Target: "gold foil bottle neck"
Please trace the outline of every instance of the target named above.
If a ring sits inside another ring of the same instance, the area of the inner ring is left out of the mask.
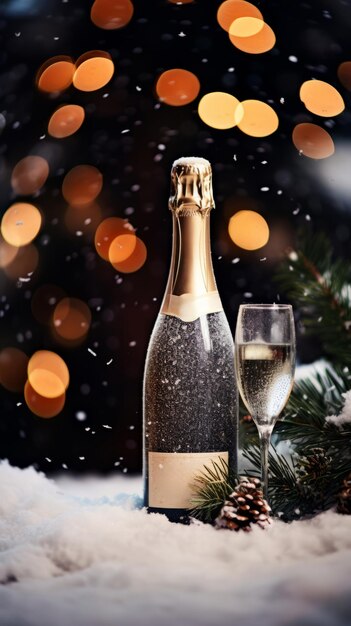
[[[206,213],[215,206],[213,197],[212,184],[212,172],[210,163],[205,159],[198,157],[183,157],[173,162],[171,173],[171,189],[169,201],[169,208],[177,214],[188,215],[192,215],[195,213]]]

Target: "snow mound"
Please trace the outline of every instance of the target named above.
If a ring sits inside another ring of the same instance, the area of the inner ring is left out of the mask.
[[[131,508],[135,500],[129,495],[121,499],[117,493],[130,490],[126,477],[115,479],[115,493],[107,497],[102,495],[105,482],[111,494],[111,480],[96,479],[83,489],[84,497],[78,497],[80,480],[66,477],[64,482],[50,480],[32,469],[20,470],[3,462],[0,466],[0,626],[176,626],[214,626],[221,622],[243,626],[345,626],[349,624],[351,605],[351,517],[326,512],[311,520],[286,525],[277,521],[266,531],[256,528],[249,534],[218,531],[201,523],[187,526],[171,524],[162,516]]]
[[[351,424],[351,390],[350,390],[343,394],[345,400],[343,409],[340,414],[336,416],[335,415],[327,416],[326,421],[334,424],[339,427],[341,427],[345,424]]]

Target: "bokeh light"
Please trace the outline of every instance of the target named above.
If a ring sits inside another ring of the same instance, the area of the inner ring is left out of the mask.
[[[48,324],[51,322],[53,313],[56,305],[66,294],[62,288],[54,284],[43,284],[34,293],[31,300],[31,310],[36,320],[43,324]]]
[[[14,392],[19,392],[23,390],[27,375],[28,356],[20,349],[13,347],[6,347],[0,351],[0,384],[4,386],[8,390]]]
[[[271,27],[266,23],[264,22],[262,27],[259,32],[249,37],[245,37],[229,34],[229,38],[233,45],[238,49],[249,54],[262,54],[272,49],[276,42],[275,34]]]
[[[169,3],[181,5],[184,4],[189,4],[194,2],[194,0],[168,0]]]
[[[132,2],[129,0],[95,0],[91,9],[91,20],[96,26],[103,29],[110,30],[121,28],[127,25],[133,16],[134,8]]]
[[[254,17],[252,18],[264,19],[258,8],[249,2],[242,0],[227,0],[221,4],[217,12],[217,18],[219,25],[228,32],[235,19],[245,17]]]
[[[76,69],[73,78],[73,85],[80,91],[88,92],[97,90],[105,86],[112,78],[114,71],[114,64],[109,53],[97,50],[85,53],[76,61]]]
[[[16,194],[23,195],[31,195],[37,192],[45,183],[49,174],[49,166],[47,162],[43,157],[31,155],[20,160],[15,166],[12,172],[11,179],[11,185]]]
[[[181,106],[189,104],[191,102],[197,97],[200,90],[200,83],[195,74],[187,70],[177,68],[168,70],[162,73],[158,79],[156,85],[156,91],[159,99],[169,105],[176,106]]]
[[[347,90],[351,90],[351,61],[346,61],[344,62],[343,62],[338,66],[337,73],[339,79],[342,84]]]
[[[72,82],[75,69],[74,63],[71,57],[67,56],[55,56],[48,60],[42,65],[37,74],[37,79],[36,81],[39,89],[44,92],[51,93],[58,93],[68,88]]]
[[[272,107],[260,100],[245,100],[241,103],[243,114],[238,122],[238,126],[242,132],[253,137],[266,137],[276,131],[279,125],[279,121],[278,116]]]
[[[26,381],[24,388],[24,397],[27,405],[31,412],[40,417],[45,418],[50,418],[54,417],[60,413],[64,407],[66,396],[64,392],[60,396],[53,398],[48,398],[39,394],[34,390],[29,381]]]
[[[250,37],[260,32],[264,26],[263,20],[255,17],[242,17],[237,19],[236,19],[230,27],[229,31],[230,35],[241,37]]]
[[[87,304],[78,298],[73,298],[65,297],[57,304],[54,311],[52,320],[54,329],[60,337],[69,341],[74,341],[78,339],[81,339],[87,335],[91,324],[91,312]]]
[[[4,267],[4,271],[9,278],[15,280],[23,277],[26,281],[31,276],[37,268],[39,260],[39,254],[35,245],[29,243],[29,245],[18,248],[18,251],[13,261]]]
[[[330,117],[338,115],[344,110],[345,106],[341,95],[334,87],[325,81],[317,80],[308,80],[303,83],[300,89],[300,98],[308,110],[317,115],[325,117]]]
[[[109,260],[113,265],[124,261],[130,257],[133,253],[135,249],[137,240],[136,235],[132,233],[130,234],[126,234],[120,235],[113,240],[109,248]]]
[[[300,123],[293,129],[292,138],[293,142],[298,151],[309,158],[317,159],[321,159],[329,157],[334,153],[335,149],[333,140],[329,133],[323,128],[315,124],[309,123]]]
[[[97,228],[95,235],[95,247],[97,252],[104,260],[109,261],[109,249],[111,244],[118,236],[133,233],[134,229],[127,219],[124,219],[116,217],[109,217],[102,221]]]
[[[69,232],[77,236],[88,235],[95,232],[102,218],[102,214],[100,206],[95,202],[76,207],[68,205],[64,215],[64,222]]]
[[[65,138],[75,133],[81,126],[84,120],[85,115],[84,108],[78,105],[63,105],[56,110],[52,115],[49,121],[48,128],[48,133],[55,138]]]
[[[69,384],[69,372],[66,364],[62,358],[57,354],[51,351],[45,350],[40,350],[33,354],[28,363],[28,380],[33,389],[40,395],[46,398],[57,398],[63,395]]]
[[[101,173],[96,167],[88,165],[78,165],[71,169],[65,176],[62,186],[62,193],[67,202],[73,206],[79,207],[92,202],[100,194],[103,184],[103,177]]]
[[[18,248],[11,245],[5,241],[0,234],[0,268],[4,268],[11,264],[15,258],[18,252]]]
[[[147,251],[146,247],[144,243],[140,238],[136,237],[135,247],[133,252],[126,260],[119,263],[112,263],[113,267],[118,271],[122,273],[132,273],[138,271],[145,264],[147,257]]]
[[[15,203],[7,209],[3,216],[1,223],[1,233],[3,237],[10,245],[18,247],[27,245],[29,243],[36,237],[40,229],[42,220],[40,212],[34,205],[26,203]]]
[[[228,129],[237,125],[243,117],[244,111],[239,100],[232,95],[224,92],[212,92],[203,96],[199,102],[198,113],[203,122],[209,126],[216,129]]]
[[[254,211],[242,210],[233,215],[230,220],[228,228],[229,236],[236,245],[246,250],[252,251],[261,248],[267,244],[269,237],[269,228],[265,219],[258,213]]]

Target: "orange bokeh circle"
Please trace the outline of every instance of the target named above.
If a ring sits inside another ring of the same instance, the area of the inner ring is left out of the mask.
[[[76,69],[73,78],[73,85],[80,91],[88,92],[97,90],[105,86],[112,78],[114,71],[114,64],[110,54],[106,52],[97,50],[84,53],[76,62]]]
[[[56,305],[52,319],[54,328],[57,334],[64,339],[71,341],[83,338],[88,333],[92,320],[91,312],[87,304],[80,299],[65,297]]]
[[[229,33],[231,36],[244,37],[251,37],[257,34],[262,30],[264,26],[264,22],[262,19],[255,17],[242,17],[237,19],[236,19],[230,27]]]
[[[51,93],[58,93],[68,88],[72,83],[75,66],[71,57],[62,55],[53,57],[45,62],[40,68],[37,74],[36,82],[39,89],[44,92]]]
[[[279,124],[279,120],[277,115],[273,108],[264,102],[257,100],[246,100],[241,102],[241,105],[243,109],[243,114],[238,122],[238,126],[242,132],[253,137],[264,137],[271,134],[277,130]]]
[[[28,379],[32,387],[38,394],[48,398],[56,398],[62,395],[65,391],[69,384],[69,372],[66,364],[62,358],[57,354],[51,351],[45,350],[40,350],[33,354],[28,363]]]
[[[36,236],[40,229],[42,221],[41,214],[37,208],[33,204],[19,202],[11,205],[3,215],[1,223],[1,233],[4,239],[11,245],[17,247],[25,246],[31,242]]]
[[[239,100],[232,95],[225,92],[212,92],[204,95],[201,99],[198,106],[198,113],[203,122],[213,128],[222,130],[231,128],[237,125],[240,121],[244,113],[243,109]]]
[[[174,106],[183,106],[188,104],[194,100],[198,96],[200,89],[200,83],[196,75],[187,70],[176,68],[163,72],[159,77],[156,84],[156,92],[159,99],[169,105]]]
[[[133,233],[134,229],[127,219],[124,219],[116,217],[109,217],[102,221],[97,228],[95,235],[95,247],[97,252],[104,260],[109,261],[109,249],[111,244],[118,236]]]
[[[143,241],[136,236],[136,244],[133,252],[125,261],[118,263],[112,263],[112,266],[118,271],[122,273],[132,273],[137,271],[143,266],[146,261],[147,255],[147,250],[145,245]]]
[[[98,196],[102,189],[103,183],[103,177],[101,173],[96,167],[88,165],[78,165],[71,169],[65,176],[62,186],[62,193],[67,202],[73,206],[79,207],[92,202]]]
[[[29,155],[18,162],[13,169],[11,177],[11,185],[15,193],[21,195],[31,195],[37,192],[45,183],[49,174],[49,166],[46,160],[42,157],[33,155]]]
[[[317,159],[321,159],[329,157],[334,153],[335,149],[333,140],[329,133],[323,128],[315,124],[309,123],[301,123],[296,125],[292,134],[292,140],[297,150],[302,154],[310,158]]]
[[[267,244],[269,237],[269,228],[265,219],[258,212],[247,210],[241,210],[234,214],[230,219],[228,227],[229,236],[236,245],[246,250],[251,251],[256,250]]]
[[[137,239],[136,235],[132,233],[130,234],[125,234],[117,236],[112,242],[109,248],[109,260],[112,265],[126,261],[133,253],[136,247]]]
[[[264,21],[262,28],[255,35],[243,37],[229,34],[229,38],[232,44],[238,49],[249,54],[262,54],[272,49],[276,42],[275,34],[271,27],[266,23]]]
[[[64,392],[59,396],[54,398],[49,398],[42,396],[35,391],[28,380],[26,381],[24,388],[24,397],[27,405],[31,412],[40,417],[45,418],[51,418],[56,416],[64,408],[66,396]]]
[[[51,117],[48,124],[48,132],[52,137],[60,139],[65,138],[72,135],[80,128],[83,123],[85,116],[84,108],[78,105],[63,105],[54,112]]]
[[[92,21],[97,27],[108,30],[117,29],[124,27],[130,22],[134,12],[134,8],[132,2],[129,0],[95,0],[92,6],[90,15]]]
[[[230,27],[236,19],[244,17],[252,17],[260,19],[264,19],[258,8],[249,2],[242,0],[227,0],[219,6],[217,13],[217,20],[219,24],[224,30],[229,31]]]
[[[300,92],[300,98],[309,111],[323,117],[330,117],[338,115],[344,110],[345,106],[343,99],[338,91],[331,85],[325,81],[315,80],[308,80],[301,85]]]

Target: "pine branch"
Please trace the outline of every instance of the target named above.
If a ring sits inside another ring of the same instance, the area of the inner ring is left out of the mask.
[[[296,513],[294,513],[301,503],[301,494],[297,487],[297,477],[292,459],[290,459],[291,464],[273,448],[275,454],[269,453],[269,488],[268,492],[270,504],[274,513],[280,515],[284,514],[287,519],[292,519]],[[261,463],[260,450],[258,447],[248,449],[243,451],[243,456],[255,466],[257,474],[260,474]]]
[[[296,383],[282,420],[277,421],[275,433],[280,440],[288,440],[292,442],[295,452],[304,454],[310,449],[322,446],[327,454],[333,447],[338,446],[339,452],[351,453],[351,425],[347,425],[341,430],[333,424],[326,421],[326,415],[331,414],[338,414],[342,409],[344,402],[343,394],[350,388],[349,372],[336,372],[329,366],[323,374],[316,374],[314,378],[303,380]]]
[[[279,516],[283,521],[290,521],[314,515],[318,512],[330,508],[336,501],[336,496],[340,488],[341,481],[334,481],[334,475],[325,473],[318,477],[311,478],[308,473],[303,477],[298,465],[292,456],[288,459],[278,453],[272,445],[273,451],[269,455],[269,501],[275,515]],[[259,448],[244,451],[244,455],[256,468],[258,474],[260,470],[260,453]],[[347,468],[343,467],[344,476],[347,472]]]
[[[192,500],[192,508],[190,511],[190,515],[199,519],[205,522],[212,522],[218,514],[224,502],[230,493],[232,493],[237,483],[237,477],[235,473],[230,471],[227,463],[220,456],[217,461],[213,461],[211,467],[205,466],[203,471],[195,478],[194,485],[194,496]]]
[[[303,324],[307,332],[320,337],[326,352],[342,365],[351,365],[351,263],[344,260],[334,260],[331,245],[327,238],[322,234],[300,235],[299,249],[290,252],[287,259],[283,264],[277,274],[276,279],[281,288],[285,291],[288,297],[300,308]]]
[[[332,456],[325,457],[323,449],[312,449],[308,451],[307,456],[291,456],[287,458],[278,453],[272,445],[273,452],[269,453],[269,501],[275,515],[279,516],[283,521],[289,521],[311,516],[336,505],[338,495],[342,487],[342,482],[351,472],[351,457],[340,460],[337,449]],[[194,489],[195,493],[192,503],[193,507],[190,511],[190,515],[206,522],[213,522],[218,515],[224,503],[235,489],[238,483],[238,476],[229,473],[228,465],[222,458],[217,462],[213,462],[211,467],[205,467],[204,471],[195,479]],[[249,472],[253,476],[260,476],[261,471],[260,450],[256,445],[243,451],[243,455],[255,468]]]

